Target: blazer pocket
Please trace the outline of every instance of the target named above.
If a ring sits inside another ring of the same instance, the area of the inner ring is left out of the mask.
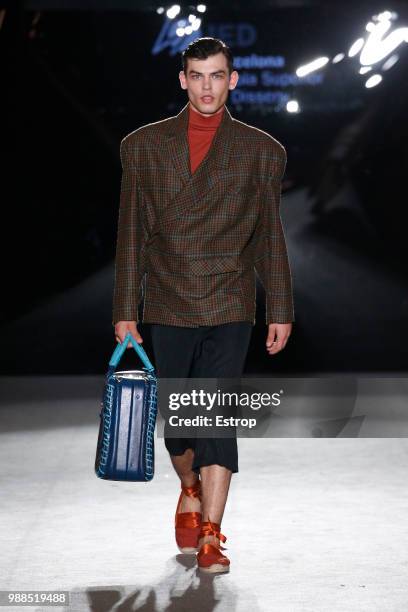
[[[185,275],[192,276],[202,276],[222,274],[237,271],[242,271],[252,264],[236,254],[222,255],[209,255],[197,257],[191,257],[170,253],[166,253],[150,248],[148,256],[148,268],[154,272],[158,273],[163,272],[181,276]]]
[[[220,256],[213,256],[189,260],[189,268],[194,275],[207,275],[228,273],[243,269],[243,265],[238,256],[236,255]]]

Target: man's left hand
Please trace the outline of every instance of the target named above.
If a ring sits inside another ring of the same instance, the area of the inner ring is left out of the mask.
[[[292,323],[272,323],[268,325],[268,334],[266,342],[266,348],[267,352],[271,355],[275,354],[282,350],[285,346],[291,333],[292,327]]]

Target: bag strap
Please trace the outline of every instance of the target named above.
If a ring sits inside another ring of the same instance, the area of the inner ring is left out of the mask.
[[[109,366],[112,368],[116,368],[126,349],[128,342],[131,341],[132,345],[143,363],[145,367],[148,372],[154,372],[154,367],[150,361],[145,351],[141,345],[135,339],[129,331],[122,343],[118,343],[115,349],[109,362]]]

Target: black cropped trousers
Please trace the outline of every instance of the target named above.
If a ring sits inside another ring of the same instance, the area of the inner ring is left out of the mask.
[[[194,328],[149,323],[152,341],[156,371],[159,378],[236,378],[242,377],[253,326],[248,320],[211,326],[201,326]],[[224,438],[172,438],[164,437],[165,445],[170,455],[183,455],[187,448],[194,449],[193,471],[199,473],[200,467],[215,464],[222,465],[234,473],[238,471],[238,449],[236,437]]]

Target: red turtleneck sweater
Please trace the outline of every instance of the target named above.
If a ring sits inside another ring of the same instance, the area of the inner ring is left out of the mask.
[[[214,115],[204,116],[194,110],[190,103],[189,108],[188,139],[189,143],[190,159],[191,173],[195,171],[208,152],[217,129],[222,119],[224,108],[218,113]]]

